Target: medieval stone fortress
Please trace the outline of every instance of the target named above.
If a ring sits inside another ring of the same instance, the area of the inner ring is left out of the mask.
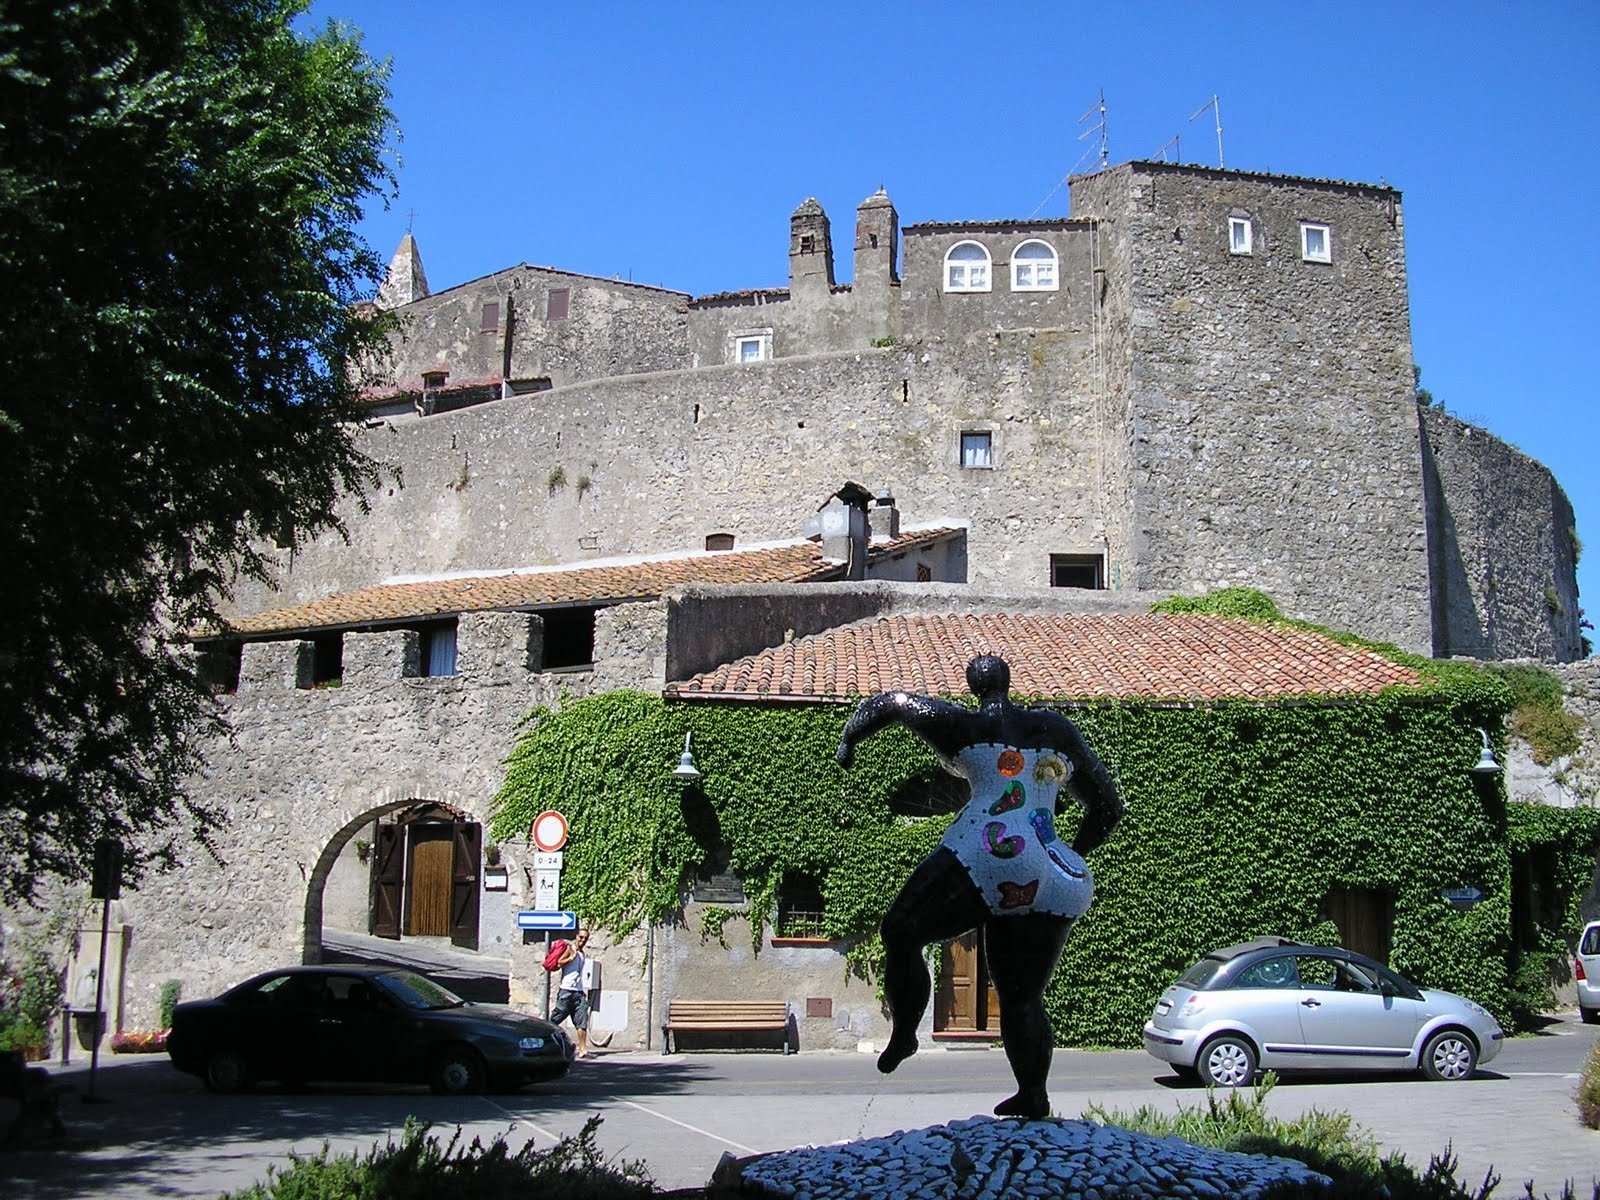
[[[1069,219],[900,223],[882,189],[855,212],[852,284],[835,283],[832,223],[813,199],[790,216],[789,286],[697,296],[526,264],[430,294],[415,241],[406,235],[380,299],[401,321],[392,356],[371,369],[374,456],[401,465],[404,482],[352,523],[352,544],[330,543],[296,559],[284,593],[244,596],[245,611],[365,585],[393,575],[512,568],[684,550],[726,533],[741,543],[791,537],[832,488],[848,478],[893,494],[904,515],[965,525],[969,584],[1185,592],[1248,584],[1269,593],[1285,612],[1428,654],[1569,661],[1580,654],[1572,508],[1548,470],[1482,430],[1415,404],[1401,194],[1387,187],[1134,161],[1073,181]]]
[[[433,293],[408,233],[377,303],[397,320],[388,357],[363,367],[371,414],[361,444],[396,473],[348,517],[349,541],[330,538],[284,558],[280,591],[241,590],[228,633],[207,643],[237,740],[215,750],[204,793],[228,814],[215,861],[202,852],[123,903],[121,1020],[150,1012],[161,980],[182,972],[186,997],[211,994],[257,970],[321,954],[326,930],[442,938],[509,961],[511,999],[528,1004],[541,977],[511,918],[533,902],[529,847],[503,846],[504,861],[479,858],[504,759],[527,710],[621,687],[685,694],[724,665],[878,614],[1142,610],[1155,597],[1246,585],[1270,594],[1284,613],[1427,655],[1568,662],[1581,655],[1573,509],[1549,470],[1486,432],[1415,401],[1401,194],[1386,186],[1134,161],[1073,180],[1069,218],[900,222],[882,189],[855,211],[852,283],[836,283],[833,224],[811,198],[790,215],[788,285],[699,296],[526,263]],[[640,936],[604,949],[627,1041],[642,1038],[679,980],[831,1002],[807,1045],[881,1036],[872,988],[806,951],[778,950],[734,968],[682,930],[655,943],[649,973]]]

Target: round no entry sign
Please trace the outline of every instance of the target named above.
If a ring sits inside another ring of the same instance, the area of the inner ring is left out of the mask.
[[[531,827],[531,836],[535,845],[540,851],[553,852],[560,850],[567,843],[568,827],[566,819],[558,810],[546,810],[538,815],[534,820]]]

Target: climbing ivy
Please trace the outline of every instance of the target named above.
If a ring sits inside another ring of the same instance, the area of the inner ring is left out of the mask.
[[[1154,998],[1196,956],[1216,946],[1270,933],[1327,943],[1339,935],[1322,908],[1331,887],[1384,889],[1394,898],[1392,965],[1418,982],[1468,994],[1510,1019],[1511,848],[1557,845],[1564,865],[1555,884],[1571,904],[1584,885],[1583,854],[1592,853],[1600,827],[1559,809],[1509,817],[1498,777],[1473,775],[1481,728],[1496,732],[1512,702],[1502,680],[1469,664],[1437,662],[1384,649],[1419,672],[1423,683],[1374,696],[1172,706],[1139,701],[1068,706],[1066,710],[1120,780],[1128,811],[1108,842],[1092,855],[1097,901],[1072,935],[1046,998],[1059,1042],[1070,1045],[1134,1046]],[[493,835],[501,840],[526,830],[539,810],[559,807],[570,823],[563,902],[620,936],[646,921],[679,921],[691,877],[725,850],[744,881],[757,942],[786,872],[822,879],[828,933],[848,944],[851,965],[872,976],[879,966],[878,923],[901,883],[941,836],[949,816],[910,817],[901,798],[931,791],[941,773],[929,749],[901,728],[862,742],[849,773],[832,758],[850,704],[677,703],[637,692],[615,692],[530,714],[495,802]],[[686,789],[669,775],[689,731],[702,779]],[[1472,884],[1488,896],[1468,909],[1453,908],[1440,893]],[[1226,599],[1256,619],[1276,620],[1246,596]],[[700,932],[720,940],[723,909]],[[1060,823],[1070,839],[1071,809]]]

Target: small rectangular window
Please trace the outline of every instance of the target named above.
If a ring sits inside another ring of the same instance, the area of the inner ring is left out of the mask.
[[[1051,554],[1050,559],[1050,587],[1102,590],[1105,586],[1102,559],[1100,555]]]
[[[1247,218],[1231,217],[1229,221],[1229,248],[1232,255],[1251,255],[1253,248],[1253,233],[1251,221]]]
[[[499,329],[500,311],[499,301],[485,303],[482,308],[480,331],[487,333],[495,332]]]
[[[566,288],[550,289],[547,299],[547,319],[553,321],[568,319],[570,308],[570,289]]]
[[[342,635],[337,633],[315,635],[311,640],[313,644],[311,683],[313,687],[336,686],[342,679]]]
[[[457,672],[457,625],[453,622],[426,626],[421,630],[421,663],[423,676],[431,677],[454,676]]]
[[[1329,227],[1323,224],[1301,223],[1302,257],[1304,261],[1331,263],[1331,237]]]
[[[443,371],[423,372],[422,381],[424,390],[435,390],[443,388],[447,384],[448,373]]]
[[[738,346],[738,358],[741,363],[757,362],[762,360],[762,348],[760,339],[753,338],[740,339]]]
[[[961,467],[971,469],[984,469],[992,467],[992,434],[987,431],[964,431],[961,435]]]
[[[772,332],[766,328],[742,333],[735,332],[732,336],[732,345],[733,361],[743,364],[763,362],[772,358]]]

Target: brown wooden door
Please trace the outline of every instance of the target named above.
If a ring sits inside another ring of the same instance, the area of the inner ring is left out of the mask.
[[[447,936],[450,931],[450,902],[452,882],[452,862],[454,845],[451,825],[413,824],[407,828],[411,844],[406,933],[411,936]]]
[[[453,944],[476,951],[479,943],[479,907],[480,893],[479,870],[482,835],[481,826],[475,823],[459,822],[452,827],[452,874],[450,904],[450,936]]]
[[[373,902],[371,931],[375,936],[399,940],[400,935],[404,877],[404,842],[402,826],[392,824],[381,824],[377,826],[373,865]]]
[[[999,1030],[999,1004],[988,976],[981,931],[975,930],[943,945],[941,952],[942,959],[939,986],[935,1007],[935,1031],[957,1033],[985,1033]]]

